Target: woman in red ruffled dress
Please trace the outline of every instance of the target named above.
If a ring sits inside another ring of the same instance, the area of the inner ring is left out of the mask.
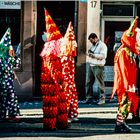
[[[43,49],[40,55],[41,55],[43,62],[42,61],[41,81],[41,88],[43,103],[43,123],[44,129],[48,130],[61,129],[65,129],[68,125],[68,119],[67,106],[66,97],[63,86],[64,78],[63,74],[62,73],[62,67],[60,55],[60,48],[62,40],[62,36],[56,25],[50,16],[46,9],[45,10],[46,30],[46,31],[44,39],[46,38],[45,44]]]

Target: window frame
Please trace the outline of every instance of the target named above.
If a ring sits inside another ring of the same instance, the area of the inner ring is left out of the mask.
[[[113,15],[115,16],[109,15],[103,15],[103,12],[101,14],[101,16],[105,18],[106,17],[108,17],[113,18],[111,17],[119,18],[117,17],[121,18],[125,18],[132,17],[130,18],[134,17],[135,13],[135,4],[131,3],[130,4],[126,3],[102,3],[101,7],[102,11],[104,10],[103,9],[104,5],[111,5],[109,6],[114,5],[112,6],[117,5],[117,6],[120,5],[124,5],[128,6],[132,5],[133,7],[133,11],[132,16],[126,16],[128,15],[124,16],[120,16],[120,15],[117,16]]]

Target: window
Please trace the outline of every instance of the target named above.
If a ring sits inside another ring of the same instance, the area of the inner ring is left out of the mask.
[[[117,5],[113,4],[103,4],[103,16],[114,16],[114,17],[118,16],[123,17],[133,17],[134,15],[134,5],[133,4],[129,5],[123,5],[115,4]]]
[[[20,42],[21,42],[20,38],[21,28],[20,29],[21,25],[21,3],[16,1],[17,2],[11,1],[13,2],[4,1],[6,2],[0,2],[0,41],[1,39],[4,35],[8,28],[10,28],[11,34],[11,43],[15,51],[16,55],[21,56],[20,49],[21,51]]]
[[[6,31],[9,26],[11,29],[11,41],[12,45],[16,45],[19,44],[20,40],[20,10],[0,10],[0,30],[1,30],[0,34],[0,38],[2,38],[2,37]]]

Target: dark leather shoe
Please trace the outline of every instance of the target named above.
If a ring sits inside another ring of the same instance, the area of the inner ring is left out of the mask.
[[[127,125],[125,123],[121,123],[123,124],[117,125],[115,127],[115,132],[118,133],[130,133],[132,129]]]

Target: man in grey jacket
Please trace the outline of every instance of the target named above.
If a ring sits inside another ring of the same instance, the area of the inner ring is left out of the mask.
[[[106,61],[107,53],[107,47],[105,43],[104,43],[100,40],[99,39],[95,33],[91,33],[88,38],[92,45],[88,51],[87,62],[89,64],[89,68],[88,72],[91,72],[86,74],[87,75],[86,80],[86,102],[84,103],[92,103],[93,101],[93,88],[92,88],[95,81],[96,80],[97,80],[99,87],[99,99],[98,104],[100,105],[105,103],[105,92],[104,75],[104,66]]]

